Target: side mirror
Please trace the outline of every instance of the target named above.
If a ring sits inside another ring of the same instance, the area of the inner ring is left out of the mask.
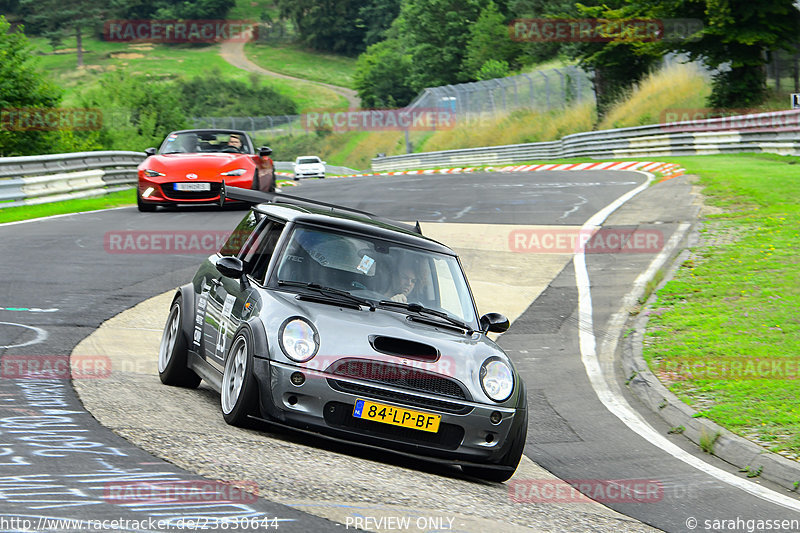
[[[321,163],[322,165],[326,165],[327,164],[326,161],[322,161]]]
[[[224,276],[234,279],[241,279],[244,274],[244,267],[242,262],[239,258],[226,256],[218,260],[216,264],[216,269]]]
[[[145,150],[145,153],[148,157],[156,155],[157,151],[156,148],[154,148],[150,147]]]
[[[259,148],[258,155],[262,157],[266,157],[271,155],[272,153],[272,149],[268,147],[264,146]]]
[[[480,325],[483,333],[502,333],[508,330],[510,326],[510,323],[507,317],[499,313],[490,313],[483,315],[480,319]]]

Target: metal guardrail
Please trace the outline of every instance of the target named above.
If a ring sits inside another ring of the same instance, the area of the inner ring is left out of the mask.
[[[487,165],[518,163],[527,161],[577,157],[614,158],[661,157],[746,152],[767,152],[788,155],[800,155],[800,109],[720,118],[572,134],[556,141],[433,152],[376,158],[372,160],[372,170],[380,172],[406,169],[448,166]],[[0,208],[22,205],[29,205],[104,194],[129,188],[137,181],[136,168],[146,157],[144,153],[125,151],[99,151],[37,156],[0,158]],[[289,162],[277,162],[277,168],[292,168]]]
[[[785,155],[800,155],[800,110],[784,111],[635,127],[596,131],[569,135],[557,141],[452,150],[372,158],[372,170],[381,172],[405,169],[453,166],[509,164],[535,160],[545,160],[578,157],[611,158],[659,157],[749,152],[767,152]]]
[[[63,154],[0,158],[0,208],[36,204],[102,195],[132,187],[137,181],[136,167],[147,157],[142,152],[120,151],[97,151]]]

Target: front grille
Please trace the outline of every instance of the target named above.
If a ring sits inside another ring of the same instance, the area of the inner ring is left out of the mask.
[[[164,196],[169,199],[178,200],[213,200],[219,198],[220,188],[220,183],[211,182],[210,185],[210,191],[178,191],[174,189],[174,183],[165,183],[161,186]]]
[[[364,396],[375,399],[398,403],[410,406],[455,414],[466,414],[473,410],[471,406],[433,399],[426,398],[354,383],[328,378],[328,383],[333,389],[343,392],[360,396]]]
[[[422,445],[450,450],[454,450],[458,448],[463,440],[465,432],[461,426],[451,424],[441,423],[438,432],[432,433],[353,417],[353,405],[337,402],[329,402],[324,409],[324,417],[327,424],[331,426],[358,431],[363,435],[388,438],[404,443]]]
[[[462,385],[455,380],[442,375],[402,365],[398,365],[363,359],[342,359],[331,365],[326,372],[336,375],[349,377],[388,385],[399,388],[439,395],[461,400],[470,400],[469,396]]]

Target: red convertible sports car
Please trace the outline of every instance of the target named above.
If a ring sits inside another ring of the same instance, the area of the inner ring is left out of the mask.
[[[220,186],[223,179],[227,186],[273,192],[275,188],[274,164],[270,156],[271,148],[261,146],[256,153],[251,139],[245,132],[236,130],[201,129],[170,132],[157,153],[155,148],[146,149],[147,158],[138,168],[137,206],[140,211],[154,211],[158,205],[192,204],[218,202]]]

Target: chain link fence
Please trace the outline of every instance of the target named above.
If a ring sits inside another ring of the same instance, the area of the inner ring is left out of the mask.
[[[408,106],[409,109],[420,108],[443,108],[454,112],[457,120],[468,122],[502,114],[518,109],[532,109],[542,111],[561,108],[588,100],[594,101],[594,94],[589,76],[582,70],[572,65],[558,69],[541,70],[508,77],[476,82],[427,88]]]
[[[267,134],[271,136],[297,135],[307,133],[307,128],[301,119],[302,115],[278,115],[274,116],[248,117],[192,117],[193,128],[228,129],[242,130],[252,134],[254,132]]]
[[[594,94],[589,76],[578,67],[570,66],[566,68],[543,70],[508,77],[476,82],[427,88],[406,108],[409,112],[418,109],[442,109],[453,112],[458,122],[467,122],[488,118],[518,109],[533,109],[543,111],[561,108],[588,100],[594,102]],[[235,129],[275,136],[304,134],[310,132],[301,115],[282,115],[255,117],[196,117],[192,119],[194,128],[222,128]]]

